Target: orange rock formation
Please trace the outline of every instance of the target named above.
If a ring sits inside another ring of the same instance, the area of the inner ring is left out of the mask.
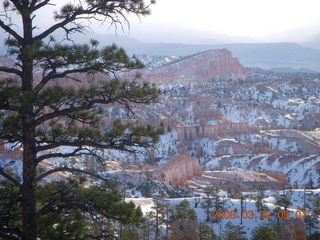
[[[201,138],[217,139],[217,138],[237,135],[240,134],[252,133],[256,133],[260,130],[258,126],[247,123],[220,123],[222,124],[208,125],[182,127],[178,127],[177,132],[178,130],[178,139],[181,141],[192,141]]]
[[[193,80],[201,81],[206,80],[224,77],[225,78],[234,76],[238,78],[244,77],[246,72],[246,68],[241,65],[238,59],[233,56],[230,50],[226,49],[218,49],[212,50],[191,56],[169,65],[157,69],[150,73],[144,75],[144,79],[154,81],[152,82],[171,83],[172,81],[183,82],[189,82]]]
[[[306,230],[304,225],[301,219],[289,219],[282,224],[280,230],[280,239],[283,240],[305,240],[307,235],[306,234]]]
[[[195,220],[187,219],[183,220],[177,221],[172,224],[172,233],[169,239],[172,240],[190,239],[191,240],[199,240],[199,237],[197,233],[197,228]]]
[[[186,155],[180,155],[175,157],[171,160],[171,161],[163,166],[159,169],[157,169],[153,172],[153,176],[159,179],[163,180],[167,183],[174,186],[184,186],[188,180],[192,179],[192,177],[196,176],[200,176],[202,175],[202,171],[197,158],[190,157]]]

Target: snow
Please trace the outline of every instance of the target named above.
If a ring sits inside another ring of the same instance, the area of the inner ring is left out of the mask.
[[[234,225],[241,225],[241,220],[240,216],[241,210],[241,203],[240,199],[228,199],[225,192],[221,191],[219,194],[224,204],[224,211],[236,211],[238,216],[234,219],[221,219],[221,222],[216,223],[211,220],[210,222],[206,222],[206,214],[205,209],[201,208],[201,202],[196,209],[194,203],[195,197],[189,198],[166,198],[163,200],[173,206],[179,204],[182,200],[187,200],[191,206],[195,211],[199,222],[209,224],[214,230],[217,235],[220,235],[229,220]],[[256,201],[247,196],[254,196],[258,193],[254,192],[243,192],[245,197],[243,203],[243,211],[242,226],[244,226],[248,237],[251,237],[252,230],[260,225],[264,225],[269,223],[267,219],[261,219],[260,214],[257,210]],[[296,218],[295,211],[302,209],[309,212],[309,209],[304,207],[304,189],[295,189],[294,191],[286,190],[285,193],[292,204],[288,209],[291,217]],[[150,198],[127,198],[126,201],[132,201],[136,206],[140,206],[144,214],[150,211],[153,211],[152,207],[154,206],[153,200]],[[276,206],[276,195],[281,195],[284,191],[273,191],[269,190],[264,192],[266,197],[263,200],[263,204],[267,207],[269,211],[273,211]],[[306,202],[308,205],[317,194],[320,198],[320,189],[308,189],[306,192]],[[245,219],[246,213],[250,215],[249,210],[255,215],[252,219],[248,218]],[[210,212],[214,211],[213,207]],[[273,218],[277,218],[273,215]],[[320,228],[318,225],[318,231]]]
[[[15,173],[20,179],[22,182],[22,162],[23,161],[8,157],[7,155],[5,156],[2,154],[0,154],[0,168],[4,169],[6,171],[11,171],[15,172]],[[0,174],[0,180],[4,178],[1,175]]]
[[[287,162],[283,162],[282,159],[284,157],[290,157],[290,155],[259,154],[254,155],[249,154],[245,155],[233,155],[234,159],[231,162],[232,166],[231,167],[232,170],[266,170],[279,171],[287,175],[288,180],[292,186],[296,185],[301,186],[308,185],[312,180],[314,185],[316,187],[316,181],[319,177],[315,166],[320,163],[320,156],[314,155],[299,158],[295,160],[293,159]],[[231,156],[225,155],[224,156],[212,158],[211,160],[205,163],[205,169],[220,169],[220,162],[225,160]],[[277,158],[270,164],[269,158]],[[256,165],[251,163],[256,162],[257,159],[260,159]]]

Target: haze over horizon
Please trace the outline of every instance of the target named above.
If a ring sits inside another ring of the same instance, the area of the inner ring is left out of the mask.
[[[219,43],[286,42],[311,42],[319,40],[320,32],[320,16],[317,11],[320,7],[320,2],[316,0],[309,0],[306,2],[299,0],[262,0],[258,1],[252,0],[227,0],[223,1],[213,0],[199,0],[196,5],[192,0],[159,0],[152,7],[152,14],[139,20],[135,17],[130,18],[130,31],[124,31],[125,35],[147,42],[160,42],[171,43],[169,42],[208,44]],[[97,32],[102,32],[103,27],[95,27]],[[119,31],[120,34],[124,32]]]
[[[294,42],[298,43],[309,42],[319,42],[320,38],[320,16],[317,11],[320,7],[320,2],[316,0],[300,1],[302,0],[262,0],[258,1],[254,0],[227,0],[223,1],[213,0],[200,0],[196,3],[191,0],[157,0],[155,4],[151,6],[152,14],[139,19],[135,16],[129,16],[130,26],[118,27],[117,34],[131,37],[146,42],[210,44],[229,43],[251,43],[274,42]],[[52,5],[37,13],[38,17],[41,21],[36,22],[37,26],[42,29],[53,23],[53,17],[49,16],[67,1],[51,0]],[[114,29],[96,22],[91,22],[91,31],[100,34],[111,34],[116,33]],[[67,2],[80,2],[77,0],[71,0]]]

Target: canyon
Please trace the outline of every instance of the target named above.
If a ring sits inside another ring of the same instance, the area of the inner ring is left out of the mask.
[[[134,154],[108,149],[103,152],[102,156],[106,164],[80,157],[69,162],[62,159],[54,159],[41,163],[42,168],[49,169],[67,164],[81,168],[88,168],[118,183],[122,192],[134,197],[147,197],[164,192],[171,197],[193,197],[203,194],[204,189],[209,186],[217,186],[225,192],[235,194],[236,191],[255,193],[262,184],[269,193],[268,204],[274,206],[272,191],[287,189],[318,188],[320,181],[320,74],[282,74],[255,68],[246,68],[226,49],[202,52],[186,57],[176,57],[172,56],[143,58],[147,68],[137,71],[142,74],[141,83],[150,82],[162,91],[159,102],[148,105],[132,104],[133,113],[127,111],[123,106],[116,104],[106,107],[105,128],[109,127],[111,122],[117,119],[142,125],[150,124],[156,127],[162,123],[166,130],[153,150],[138,149],[140,154]],[[2,145],[0,152],[0,166],[11,166],[9,160],[19,161],[22,152],[17,149],[13,151]],[[305,236],[304,228],[297,223],[293,222],[283,227],[283,233],[291,239],[301,239]],[[106,78],[102,75],[80,74],[74,77],[80,80],[85,87],[95,82]],[[229,207],[239,207],[239,199],[230,199],[224,196],[229,202]],[[68,174],[60,174],[46,181],[58,180],[68,178]],[[120,76],[129,81],[137,72],[133,71]],[[71,85],[72,81],[57,79],[64,85]],[[175,227],[184,226],[184,223],[178,223]],[[303,199],[301,195],[292,199]],[[296,209],[299,203],[293,203]],[[248,199],[248,204],[255,204]],[[291,196],[297,193],[290,191]]]

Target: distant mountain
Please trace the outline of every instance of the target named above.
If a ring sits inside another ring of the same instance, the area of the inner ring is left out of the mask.
[[[126,51],[130,54],[154,56],[186,56],[205,51],[215,49],[221,49],[226,48],[232,51],[235,57],[237,57],[242,64],[249,67],[258,67],[266,69],[273,68],[279,68],[308,69],[320,72],[320,50],[310,48],[293,43],[252,43],[230,44],[193,44],[171,43],[148,43],[124,36],[111,34],[107,35],[102,35],[94,33],[88,34],[78,34],[74,36],[74,41],[81,43],[87,42],[92,38],[96,39],[100,42],[101,46],[108,45],[114,42],[126,49]],[[0,54],[4,55],[6,51],[5,47],[0,44]],[[4,43],[3,42],[0,35],[0,43]]]
[[[136,54],[157,55],[170,55],[183,56],[190,55],[195,53],[213,49],[219,49],[226,48],[232,51],[234,55],[238,58],[243,65],[250,67],[258,67],[266,69],[271,68],[292,68],[296,69],[305,68],[316,71],[320,71],[320,51],[300,46],[300,45],[292,43],[265,43],[243,44],[229,44],[207,45],[196,45],[174,44],[157,43],[159,44],[147,44],[135,49],[126,48],[129,53],[135,52]]]
[[[315,74],[319,72],[306,68],[302,68],[296,69],[288,67],[286,68],[271,68],[267,70],[278,73],[308,73]]]
[[[178,59],[174,61],[154,69],[145,71],[142,78],[158,83],[167,84],[177,83],[186,84],[194,82],[198,82],[207,80],[212,79],[221,79],[219,78],[228,79],[235,78],[237,79],[244,78],[247,71],[245,67],[241,65],[238,59],[233,56],[231,52],[227,49],[221,49],[217,50],[213,50],[207,51]]]

